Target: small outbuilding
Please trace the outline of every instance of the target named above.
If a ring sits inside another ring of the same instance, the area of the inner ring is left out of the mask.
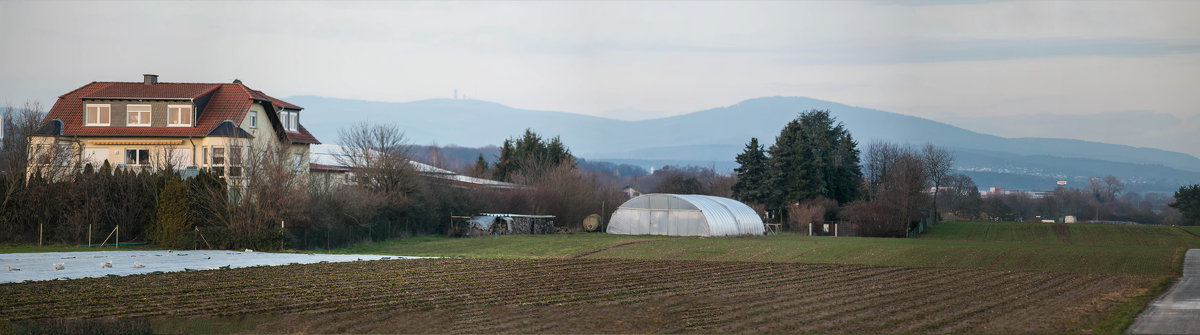
[[[554,220],[555,216],[549,215],[494,214],[490,213],[484,213],[468,220],[469,228],[468,236],[506,235],[511,234],[549,234],[554,233]]]
[[[625,202],[611,215],[606,232],[613,234],[643,234],[689,236],[709,236],[760,235],[764,234],[764,225],[761,219],[753,209],[741,202],[727,198],[703,195],[659,194],[647,194],[636,197]]]

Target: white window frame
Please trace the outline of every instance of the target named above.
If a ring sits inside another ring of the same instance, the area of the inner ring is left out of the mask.
[[[53,153],[54,144],[38,144],[34,149],[33,156],[32,165],[43,166],[49,166],[53,164],[55,157],[51,156]]]
[[[193,125],[194,121],[193,109],[191,105],[168,105],[167,108],[168,113],[167,117],[168,121],[168,127],[189,127]],[[183,110],[186,109],[188,117],[188,123],[182,123],[182,122],[174,124],[171,123],[171,118],[173,112],[177,109],[180,113],[180,117],[176,119],[181,121],[183,114]]]
[[[249,118],[249,128],[253,128],[251,129],[257,128],[257,121],[258,117],[257,116],[257,112],[251,111]]]
[[[210,161],[208,165],[219,177],[224,178],[227,174],[226,169],[228,165],[228,156],[227,152],[226,147],[222,146],[212,146],[210,149],[212,150],[208,157]],[[218,148],[220,151],[220,157],[221,161],[220,164],[212,162],[214,160],[218,157],[217,154]]]
[[[244,177],[244,171],[243,167],[245,158],[245,150],[243,146],[232,145],[228,147],[227,156],[226,175],[231,178],[239,178]],[[235,171],[237,172],[235,176]]]
[[[148,167],[152,165],[151,156],[151,150],[148,148],[125,148],[124,151],[123,159],[125,162],[124,166],[129,167]],[[135,161],[139,163],[133,164],[128,163],[129,157],[129,152],[131,150],[139,152],[138,156]],[[146,154],[146,157],[144,157],[146,164],[142,164],[140,163],[143,159],[140,154],[143,150]]]
[[[302,165],[303,161],[303,157],[304,155],[300,153],[296,153],[294,154],[293,155],[293,159],[294,171],[303,171],[303,167]]]
[[[298,111],[281,110],[278,114],[279,114],[281,125],[285,131],[298,131]]]
[[[111,104],[85,104],[85,114],[84,116],[85,126],[109,126],[111,123]],[[88,116],[89,110],[94,107],[97,108],[97,123],[88,123]],[[101,108],[107,108],[109,111],[108,116],[109,122],[100,122],[102,113],[100,111]]]
[[[147,104],[131,104],[126,106],[126,126],[133,127],[150,127],[152,124],[152,106]],[[139,123],[136,124],[130,123],[130,117],[128,117],[134,113],[145,113],[146,117],[143,124],[141,121],[143,121],[139,116]],[[150,110],[143,112],[141,111],[135,112],[131,110],[134,107],[142,107],[144,106]]]

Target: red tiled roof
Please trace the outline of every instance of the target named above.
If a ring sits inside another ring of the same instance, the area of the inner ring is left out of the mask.
[[[274,106],[281,107],[286,107],[286,108],[299,110],[303,108],[279,99],[274,98],[259,91],[246,88],[251,92],[249,93],[257,99],[271,101]]]
[[[320,142],[303,127],[304,126],[299,124],[298,131],[284,131],[289,140],[294,143],[299,143],[320,144]]]
[[[104,88],[82,97],[85,98],[142,98],[165,99],[191,99],[199,97],[217,88],[220,84],[184,83],[158,83],[151,85],[145,85],[144,83],[122,82],[112,83]]]
[[[240,83],[209,84],[205,83],[159,83],[152,85],[146,85],[141,82],[93,82],[61,96],[43,120],[43,124],[59,118],[63,123],[62,136],[166,136],[171,137],[206,136],[222,122],[228,120],[240,125],[249,109],[254,99],[267,100],[273,105],[297,109],[302,108],[251,89]],[[87,127],[83,125],[83,98],[144,98],[167,99],[195,99],[212,94],[203,110],[199,111],[195,127]],[[301,125],[298,132],[283,132],[289,141],[301,143],[320,143]],[[282,125],[274,124],[277,129]],[[268,118],[277,122],[277,118]]]

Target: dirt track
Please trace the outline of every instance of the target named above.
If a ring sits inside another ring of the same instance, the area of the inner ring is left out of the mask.
[[[950,269],[730,262],[549,259],[444,259],[318,264],[0,285],[0,318],[15,320],[35,318],[144,317],[183,319],[191,317],[265,315],[255,332],[392,333],[642,333],[647,332],[754,333],[991,333],[1066,332],[1088,327],[1101,313],[1136,295],[1153,278],[1123,275],[1103,275]]]

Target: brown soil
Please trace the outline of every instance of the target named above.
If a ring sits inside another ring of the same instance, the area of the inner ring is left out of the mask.
[[[10,284],[0,284],[0,320],[128,318],[223,320],[258,316],[251,333],[835,333],[1046,333],[1075,332],[1089,327],[1099,316],[1135,296],[1155,278],[1140,276],[928,268],[738,262],[559,259],[423,259],[301,265]]]

